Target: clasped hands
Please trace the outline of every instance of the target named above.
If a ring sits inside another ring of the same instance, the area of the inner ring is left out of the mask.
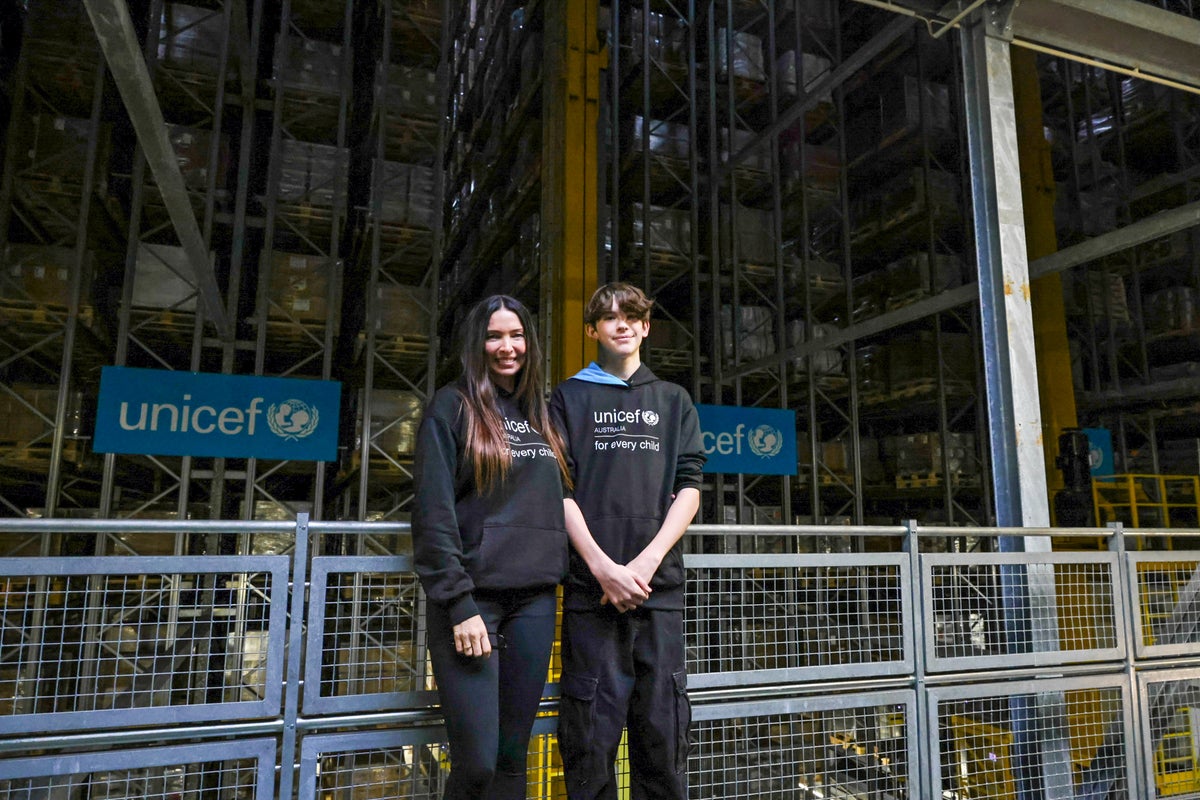
[[[639,607],[647,601],[652,591],[650,583],[657,565],[650,565],[640,555],[627,565],[623,565],[610,561],[603,572],[597,576],[602,592],[601,605],[611,603],[616,610],[622,613]]]

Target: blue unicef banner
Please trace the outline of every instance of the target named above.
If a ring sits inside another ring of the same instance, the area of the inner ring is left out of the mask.
[[[708,458],[703,470],[708,473],[794,475],[797,471],[796,432],[795,412],[790,410],[729,406],[705,405],[696,405],[699,415],[703,445]]]
[[[1089,442],[1090,473],[1094,476],[1114,475],[1114,458],[1111,432],[1103,428],[1083,428]]]
[[[275,460],[334,461],[336,456],[340,401],[340,383],[336,382],[117,367],[103,367],[94,440],[95,452],[212,457],[252,457]]]

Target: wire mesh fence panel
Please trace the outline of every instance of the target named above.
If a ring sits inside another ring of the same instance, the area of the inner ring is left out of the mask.
[[[1015,800],[1039,786],[1046,796],[1124,798],[1139,797],[1128,756],[1134,742],[1128,684],[1122,676],[1096,676],[1084,678],[1035,680],[1021,684],[977,684],[930,690],[930,735],[933,742],[931,784],[939,789],[932,796]]]
[[[1121,659],[1126,651],[1124,618],[1117,561],[1113,553],[1089,553],[991,554],[921,556],[927,669],[934,672],[991,667],[1004,668]]]
[[[692,688],[860,676],[903,674],[912,669],[911,598],[906,554],[857,554],[849,555],[761,556],[689,556],[685,558],[687,603],[685,611],[689,684]]]
[[[1134,630],[1135,653],[1141,658],[1195,654],[1200,639],[1200,553],[1189,552],[1128,553],[1133,599],[1132,619]]]
[[[88,798],[92,800],[180,800],[184,798],[223,800],[268,800],[274,796],[275,743],[268,739],[243,739],[235,748],[224,742],[135,749],[118,749],[101,752],[5,760],[0,760],[0,800],[29,800],[33,798]]]
[[[308,639],[304,709],[311,713],[340,712],[410,707],[425,704],[431,699],[432,679],[424,644],[423,596],[409,559],[403,557],[365,556],[361,557],[316,557],[312,564],[312,586],[307,635]]]
[[[445,740],[444,730],[440,726],[306,736],[301,744],[299,800],[314,800],[318,797],[351,800],[437,800],[442,797],[454,755]],[[527,797],[536,800],[560,800],[566,797],[554,734],[557,719],[543,715],[535,721],[527,758]]]
[[[286,557],[113,557],[102,559],[13,559],[2,561],[5,581],[20,583],[24,590],[5,594],[0,645],[0,733],[82,729],[273,716],[279,713],[288,585]]]
[[[733,703],[696,707],[692,734],[694,746],[688,761],[689,796],[695,800],[745,798],[759,800],[804,800],[815,797],[866,797],[888,800],[922,796],[916,789],[912,765],[917,764],[914,694],[903,691],[885,691],[874,693]]]
[[[1141,767],[1145,786],[1152,787],[1147,793],[1148,797],[1159,798],[1200,795],[1200,668],[1148,670],[1138,674],[1141,689],[1140,720],[1142,735]]]

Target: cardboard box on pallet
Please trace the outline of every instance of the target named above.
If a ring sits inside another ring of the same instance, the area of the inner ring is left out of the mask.
[[[71,278],[76,261],[76,253],[72,248],[19,244],[9,244],[5,250],[4,268],[0,275],[0,297],[11,300],[65,308],[70,304]],[[80,302],[86,302],[90,283],[94,269],[94,255],[89,251],[85,256],[81,277]]]
[[[979,462],[976,452],[974,433],[947,433],[944,438],[938,431],[922,433],[885,437],[883,441],[884,463],[889,472],[899,478],[907,476],[943,476],[947,468],[952,475],[974,475],[979,473]],[[943,465],[943,450],[947,463]]]
[[[816,374],[820,376],[844,375],[844,358],[843,351],[839,346],[820,350],[809,356],[802,356],[792,359],[792,365],[795,370],[806,373],[809,367],[810,361]],[[794,347],[805,343],[809,337],[808,328],[803,320],[795,319],[787,321],[787,342],[789,347]],[[829,323],[819,323],[812,326],[812,341],[818,341],[831,336],[839,330],[839,326]]]
[[[737,308],[736,321],[733,306],[722,305],[720,311],[723,358],[729,363],[736,357],[742,362],[758,359],[775,352],[773,313],[771,309],[760,306],[744,305]]]
[[[376,160],[375,174],[372,186],[372,209],[378,204],[380,219],[385,222],[400,223],[422,228],[431,228],[435,219],[434,202],[435,180],[433,170],[428,167],[400,162]]]
[[[850,461],[851,443],[848,439],[836,439],[817,443],[817,452],[822,468],[821,472],[826,475],[831,472],[847,480],[852,479],[853,465]],[[859,468],[864,484],[880,483],[884,478],[883,463],[880,456],[879,443],[877,439],[866,437],[859,437]],[[798,471],[801,482],[807,482],[811,475],[811,441],[808,432],[800,432],[797,439]]]
[[[214,135],[210,130],[180,125],[167,124],[167,132],[186,186],[191,189],[206,190],[209,184],[209,172],[210,156]],[[214,186],[219,189],[223,187],[225,175],[228,169],[229,155],[226,136],[222,133],[218,135],[218,151],[215,165]]]
[[[46,180],[52,183],[82,184],[85,178],[88,152],[94,140],[96,149],[96,165],[102,165],[108,162],[111,145],[111,125],[101,122],[94,133],[90,119],[44,114],[36,114],[18,120],[15,130],[18,144],[16,164],[17,173],[36,179]],[[106,190],[103,170],[98,170],[96,192],[101,195]]]
[[[0,441],[8,445],[23,446],[36,443],[49,447],[56,417],[59,394],[58,386],[18,383],[0,391]],[[85,399],[82,391],[75,390],[69,393],[65,413],[63,435],[68,439],[75,440],[89,438],[91,428],[86,415]]]
[[[276,79],[289,89],[331,94],[339,94],[343,60],[342,48],[340,44],[290,35],[287,39],[286,59],[277,59]]]
[[[897,393],[925,391],[931,392],[936,388],[938,357],[936,340],[933,331],[922,331],[892,340],[888,346],[888,379],[890,391],[893,395]],[[941,357],[943,380],[962,386],[975,385],[975,364],[973,346],[969,333],[942,332]]]
[[[333,274],[334,260],[327,256],[308,255],[274,252],[271,258],[271,269],[269,283],[269,296],[271,303],[267,315],[273,318],[289,318],[305,321],[322,321],[326,319],[328,310],[328,294]]]
[[[370,433],[374,447],[393,458],[409,456],[414,452],[416,435],[423,407],[421,397],[414,392],[402,390],[374,389],[370,396]],[[357,430],[362,431],[362,396],[360,395]],[[361,439],[356,445],[356,449],[361,448]]]
[[[190,312],[195,310],[198,290],[195,282],[194,271],[182,247],[147,243],[140,243],[136,257],[132,302],[135,307],[166,309]]]
[[[417,117],[438,118],[437,86],[437,76],[435,71],[420,67],[394,64],[389,68],[387,93],[389,112],[406,117]]]
[[[382,283],[377,286],[376,299],[378,306],[376,329],[378,333],[387,336],[428,336],[430,331],[430,306],[427,289],[419,287],[388,283]]]
[[[162,65],[176,70],[212,74],[218,71],[222,44],[227,35],[222,11],[218,8],[206,8],[180,3],[164,3],[162,13],[158,49],[158,60]]]
[[[903,305],[905,300],[931,296],[962,285],[962,263],[958,255],[918,252],[903,257],[886,265],[887,307],[894,308]]]
[[[281,167],[277,196],[282,202],[301,203],[321,207],[331,207],[346,196],[349,165],[349,150],[345,148],[290,139],[285,139],[281,145],[280,153]]]

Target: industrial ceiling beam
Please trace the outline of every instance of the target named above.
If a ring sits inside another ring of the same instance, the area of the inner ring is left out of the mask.
[[[1200,87],[1200,21],[1134,0],[1023,0],[1014,7],[1010,22],[1014,44],[1023,40],[1095,58],[1139,72],[1164,78],[1193,87]]]
[[[123,100],[147,162],[156,182],[193,274],[205,316],[215,327],[222,340],[233,340],[233,330],[225,311],[212,263],[186,189],[183,177],[167,133],[164,119],[125,0],[83,0],[115,83]]]

